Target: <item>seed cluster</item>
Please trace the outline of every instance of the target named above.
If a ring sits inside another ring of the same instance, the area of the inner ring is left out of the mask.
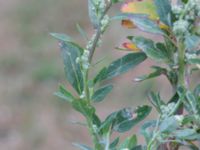
[[[172,102],[172,103],[167,104],[169,105],[162,105],[161,107],[161,111],[162,115],[161,118],[163,118],[163,119],[167,117],[168,117],[171,112],[175,107],[176,103]]]
[[[184,36],[190,34],[192,28],[194,27],[195,23],[196,20],[194,19],[200,17],[200,0],[190,0],[185,4],[179,4],[172,6],[172,11],[175,16],[177,20],[173,25],[173,32],[178,36]]]

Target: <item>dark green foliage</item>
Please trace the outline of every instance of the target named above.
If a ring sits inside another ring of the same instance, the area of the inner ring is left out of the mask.
[[[100,102],[100,101],[104,100],[107,95],[108,94],[112,91],[113,87],[113,85],[107,85],[103,87],[102,87],[96,91],[92,97],[92,101],[96,102]]]
[[[80,56],[83,50],[83,49],[72,43],[68,42],[66,43],[62,42],[61,49],[61,51],[64,62],[66,77],[69,82],[80,95],[83,90],[83,78],[81,70],[80,64],[76,63],[76,58]]]
[[[161,50],[160,50],[157,48],[156,47],[154,41],[151,40],[143,37],[132,37],[130,36],[129,38],[133,43],[137,45],[138,49],[139,48],[150,58],[157,61],[162,61],[167,62],[169,61],[165,51]]]
[[[104,80],[109,79],[111,79],[126,72],[131,69],[132,69],[142,62],[146,59],[146,55],[143,53],[130,53],[118,59],[113,62],[107,67],[103,68],[95,78],[94,81],[94,83]]]

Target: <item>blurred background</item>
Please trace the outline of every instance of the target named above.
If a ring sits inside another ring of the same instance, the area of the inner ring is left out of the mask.
[[[84,46],[85,42],[81,37],[76,29],[76,23],[79,23],[87,32],[90,37],[93,32],[88,20],[87,9],[87,1],[81,0],[42,0],[38,1],[34,0],[0,0],[0,94],[0,150],[75,150],[71,143],[76,142],[91,144],[87,129],[70,123],[76,121],[84,121],[82,116],[77,113],[65,102],[52,95],[58,88],[59,83],[67,85],[64,75],[63,65],[60,54],[58,42],[49,35],[49,32],[65,33],[71,36]],[[104,102],[97,104],[97,111],[103,119],[110,113],[124,107],[130,106],[135,107],[140,104],[147,104],[149,103],[146,97],[147,93],[151,90],[157,90],[161,92],[162,97],[171,97],[171,89],[166,79],[162,77],[138,84],[133,81],[134,77],[149,72],[148,66],[153,63],[148,60],[136,68],[136,69],[116,78],[112,81],[115,86],[113,91]],[[99,48],[95,56],[94,62],[105,57],[105,62],[98,65],[94,70],[94,72],[101,68],[112,60],[126,54],[126,52],[119,52],[113,48],[121,44],[127,35],[134,34],[142,34],[138,31],[125,29],[121,27],[120,22],[113,22],[108,29],[108,31],[103,38],[103,46]],[[110,12],[111,15],[119,12],[120,5],[116,5]],[[138,132],[138,126],[128,134],[133,134]],[[151,113],[150,117],[156,117],[155,113]],[[151,35],[152,38],[157,38]]]

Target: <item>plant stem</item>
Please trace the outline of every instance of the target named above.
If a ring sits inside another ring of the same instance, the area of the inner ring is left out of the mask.
[[[96,128],[97,128],[95,124],[93,122],[93,118],[90,117],[92,116],[89,116],[85,119],[87,119],[87,123],[90,134],[92,136],[92,140],[94,145],[94,149],[97,150],[101,150],[105,149],[107,150],[109,147],[109,143],[106,144],[106,146],[102,143],[101,142],[100,135],[97,133]],[[89,63],[91,64],[94,53],[96,48],[98,44],[99,39],[100,39],[102,34],[101,27],[101,21],[107,13],[110,8],[112,4],[112,2],[109,2],[106,7],[99,20],[99,25],[97,29],[96,28],[96,33],[95,33],[92,45],[88,50],[90,51],[89,58]],[[90,68],[84,72],[84,86],[85,98],[88,103],[89,107],[91,106],[91,96],[89,88],[90,88],[88,84],[88,80]],[[108,139],[110,138],[108,137],[107,137]],[[109,142],[109,141],[110,140],[106,141]]]
[[[89,62],[91,63],[93,56],[99,40],[101,36],[102,33],[101,28],[101,21],[107,13],[112,5],[112,4],[111,0],[107,5],[99,20],[99,25],[96,31],[94,40],[92,45],[90,49],[89,48],[90,53],[89,58]]]
[[[179,67],[178,72],[178,86],[186,87],[184,86],[186,86],[185,83],[185,48],[184,41],[183,39],[179,39],[178,42],[178,63]]]
[[[92,137],[92,140],[94,145],[94,149],[97,150],[103,150],[104,148],[103,144],[100,143],[99,135],[97,134],[93,123],[91,119],[92,118],[88,118],[87,121],[89,131]]]

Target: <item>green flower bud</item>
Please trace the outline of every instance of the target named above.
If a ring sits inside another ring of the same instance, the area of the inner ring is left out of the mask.
[[[186,32],[187,34],[189,26],[189,22],[185,20],[181,20],[183,19],[176,21],[173,26],[173,31],[177,36],[181,36],[185,35]]]

